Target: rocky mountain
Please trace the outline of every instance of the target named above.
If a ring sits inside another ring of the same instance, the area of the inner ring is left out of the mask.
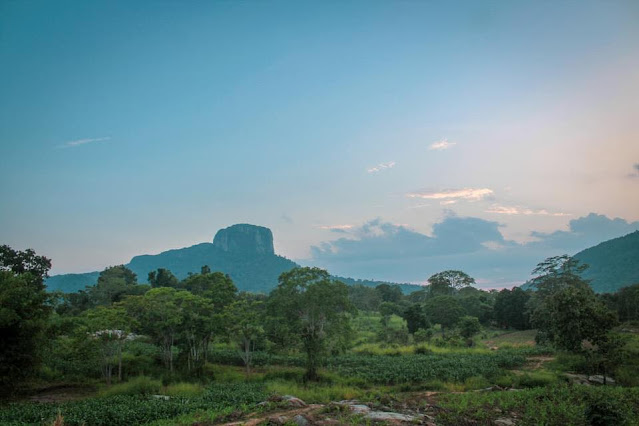
[[[146,283],[149,272],[162,268],[168,269],[180,279],[186,278],[189,273],[199,273],[203,265],[208,265],[212,271],[220,271],[230,275],[239,290],[244,291],[267,293],[277,285],[279,274],[300,265],[274,253],[272,230],[265,227],[247,224],[237,224],[218,231],[211,244],[207,242],[188,247],[166,251],[155,255],[142,255],[133,257],[126,266],[136,274],[140,283]],[[60,290],[66,292],[74,292],[96,283],[99,272],[57,275],[49,278],[46,283],[49,290]],[[358,284],[374,286],[384,283],[377,281],[365,281],[336,277],[349,285]],[[421,287],[403,284],[402,290],[408,293]]]

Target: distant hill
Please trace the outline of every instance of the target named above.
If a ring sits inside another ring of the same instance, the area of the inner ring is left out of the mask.
[[[639,283],[639,230],[624,236],[606,241],[577,253],[572,257],[589,266],[581,275],[584,279],[590,280],[590,285],[596,293],[613,293],[624,287],[634,284]],[[527,283],[520,287],[527,289],[532,287]]]
[[[146,283],[149,272],[162,268],[168,269],[180,279],[186,278],[189,273],[199,273],[203,265],[208,265],[212,271],[220,271],[230,275],[239,290],[244,291],[268,293],[276,286],[281,273],[300,266],[294,262],[274,253],[272,232],[268,228],[246,224],[238,224],[218,231],[212,243],[203,243],[188,247],[166,251],[155,255],[145,255],[135,256],[126,266],[136,273],[139,283]],[[81,274],[68,274],[52,276],[46,282],[48,290],[60,290],[66,292],[74,292],[96,283],[99,271]],[[374,287],[385,282],[336,277],[349,285],[360,284]],[[421,287],[402,284],[402,290],[407,294]]]
[[[597,293],[615,292],[622,288],[639,282],[639,230],[624,236],[606,241],[578,253],[574,257],[582,263],[588,264],[589,268],[582,274],[583,278],[591,280],[591,285]]]

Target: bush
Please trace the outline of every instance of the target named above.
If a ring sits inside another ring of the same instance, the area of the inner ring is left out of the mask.
[[[515,382],[516,387],[525,388],[544,387],[558,382],[558,379],[556,375],[552,373],[544,371],[532,371],[519,376],[518,376]]]
[[[124,383],[117,384],[105,389],[100,392],[100,396],[131,395],[147,395],[160,393],[159,392],[162,385],[160,381],[144,376],[138,376]]]
[[[202,394],[204,391],[203,385],[185,382],[182,382],[167,386],[164,390],[163,388],[162,394],[175,397],[177,396],[182,397],[193,397]]]

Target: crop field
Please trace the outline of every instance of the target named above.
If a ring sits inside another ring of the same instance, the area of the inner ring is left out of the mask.
[[[90,398],[79,401],[60,403],[20,403],[7,405],[0,410],[0,423],[4,426],[17,426],[50,424],[59,413],[63,416],[65,425],[127,426],[135,424],[146,424],[157,420],[173,418],[180,415],[200,410],[202,411],[217,412],[222,415],[231,411],[246,408],[254,408],[256,403],[264,400],[267,396],[262,385],[257,384],[237,383],[231,384],[211,384],[201,396],[171,398],[167,400],[149,395],[122,395],[99,398]]]

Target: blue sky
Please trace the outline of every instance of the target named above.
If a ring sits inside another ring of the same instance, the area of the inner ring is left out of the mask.
[[[361,229],[374,220],[430,237],[450,216],[493,222],[504,240],[524,244],[556,231],[570,231],[570,221],[595,213],[633,223],[639,219],[639,56],[639,5],[632,1],[598,2],[408,2],[370,1],[324,2],[270,1],[251,2],[10,1],[0,3],[0,230],[3,242],[18,248],[31,247],[53,259],[54,273],[89,271],[124,262],[139,253],[155,253],[212,239],[217,229],[243,221],[271,227],[279,254],[336,269],[346,258],[330,260],[312,247],[337,244],[338,237],[362,241]],[[369,274],[402,280],[417,280],[426,270],[405,274],[391,268]]]

